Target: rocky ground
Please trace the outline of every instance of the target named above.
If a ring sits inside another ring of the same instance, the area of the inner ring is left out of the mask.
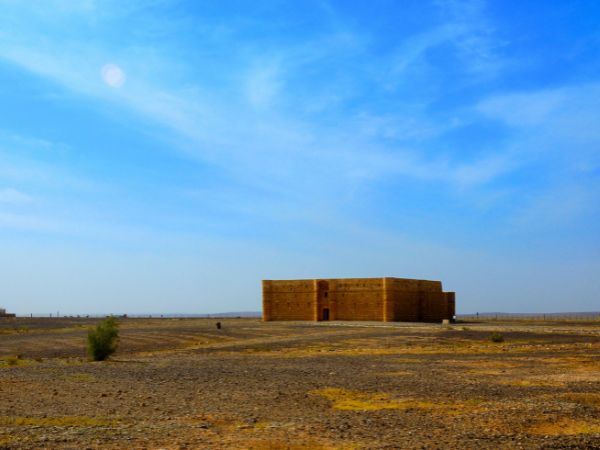
[[[423,448],[600,448],[600,323],[472,323],[443,327],[439,325],[332,322],[328,323],[263,323],[254,319],[220,319],[224,327],[217,331],[214,319],[122,319],[120,349],[109,362],[88,362],[85,357],[85,332],[95,321],[91,319],[18,319],[0,321],[0,449],[58,448],[161,448],[346,449]],[[499,333],[504,342],[492,342],[491,333]]]

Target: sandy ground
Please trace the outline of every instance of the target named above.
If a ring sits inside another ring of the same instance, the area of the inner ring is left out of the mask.
[[[0,449],[59,448],[214,448],[293,449],[436,448],[600,448],[600,323],[487,323],[457,324],[447,328],[437,325],[346,322],[314,323],[263,323],[254,319],[221,319],[224,328],[216,330],[216,319],[127,319],[120,322],[121,346],[110,362],[88,362],[85,356],[86,331],[95,321],[87,319],[18,319],[0,321]],[[492,342],[490,336],[494,332],[502,334],[504,342]]]

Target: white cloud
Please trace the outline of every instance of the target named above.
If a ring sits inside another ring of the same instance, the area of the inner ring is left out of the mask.
[[[410,37],[402,44],[400,48],[392,58],[391,74],[397,76],[403,74],[408,68],[421,60],[426,54],[428,50],[453,40],[459,35],[461,31],[457,26],[446,25],[430,31]]]
[[[452,176],[461,188],[466,188],[487,183],[495,179],[500,175],[505,174],[510,171],[515,167],[516,163],[509,155],[496,155],[482,158],[470,164],[460,164],[455,168]]]
[[[451,52],[460,62],[460,68],[470,77],[465,77],[459,82],[463,83],[473,77],[485,79],[496,76],[507,64],[498,50],[506,44],[503,40],[496,36],[496,31],[491,25],[485,10],[485,2],[476,0],[459,2],[450,0],[436,2],[444,19],[441,24],[433,28],[406,38],[398,47],[397,51],[391,57],[391,65],[387,76],[384,80],[385,88],[392,89],[405,82],[410,86],[412,80],[429,77],[432,68],[427,60],[428,52],[446,46],[446,52]],[[451,82],[458,82],[455,76]]]
[[[561,110],[569,99],[568,93],[563,89],[556,89],[543,91],[520,93],[513,93],[500,95],[484,100],[477,105],[477,110],[485,115],[494,118],[500,119],[512,126],[525,127],[547,123],[549,119],[555,118],[555,114]]]
[[[247,76],[246,83],[246,95],[251,104],[258,108],[263,108],[269,106],[275,99],[282,86],[282,83],[279,77],[279,68],[274,64],[262,64],[257,68],[251,70]]]
[[[0,213],[0,228],[4,228],[42,232],[56,232],[62,230],[62,224],[54,220],[42,217],[36,215],[16,213]]]
[[[527,170],[535,184],[525,186],[517,195],[518,200],[509,216],[512,225],[524,230],[553,229],[566,228],[590,221],[599,213],[600,183],[598,176],[600,165],[600,84],[594,83],[522,92],[498,94],[482,101],[476,106],[476,110],[485,117],[500,121],[508,127],[510,138],[504,147],[512,148],[510,152]]]
[[[575,166],[594,167],[600,162],[600,153],[597,149],[600,142],[600,83],[565,86],[552,89],[537,90],[496,95],[482,101],[476,106],[476,110],[483,115],[503,122],[517,132],[520,151],[529,153],[562,155]]]
[[[507,62],[501,55],[499,51],[506,44],[505,40],[499,37],[497,31],[491,22],[487,9],[487,2],[483,0],[441,0],[436,2],[449,22],[454,27],[455,31],[451,42],[468,71],[474,74],[489,76],[496,76],[499,71],[507,66]]]

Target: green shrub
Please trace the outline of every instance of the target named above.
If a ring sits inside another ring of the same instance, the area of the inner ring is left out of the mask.
[[[10,356],[6,358],[6,364],[9,366],[16,366],[19,364],[19,360],[20,360],[19,356]]]
[[[495,332],[491,334],[490,339],[492,342],[499,343],[504,342],[504,338],[503,335],[497,332]]]
[[[118,325],[115,318],[109,317],[102,321],[97,325],[95,330],[90,330],[88,334],[87,349],[90,359],[94,361],[103,361],[116,351],[118,340]]]

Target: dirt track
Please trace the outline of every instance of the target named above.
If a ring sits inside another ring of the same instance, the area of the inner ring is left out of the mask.
[[[224,329],[216,330],[214,319],[156,320],[129,319],[122,322],[120,349],[111,362],[87,363],[84,352],[86,330],[94,321],[79,319],[0,321],[0,425],[0,448],[423,448],[600,448],[600,324],[465,324],[446,329],[438,325],[362,323],[262,323],[253,319],[221,320]],[[492,331],[500,331],[506,341],[497,344],[488,339]],[[22,359],[8,358],[19,353]]]

